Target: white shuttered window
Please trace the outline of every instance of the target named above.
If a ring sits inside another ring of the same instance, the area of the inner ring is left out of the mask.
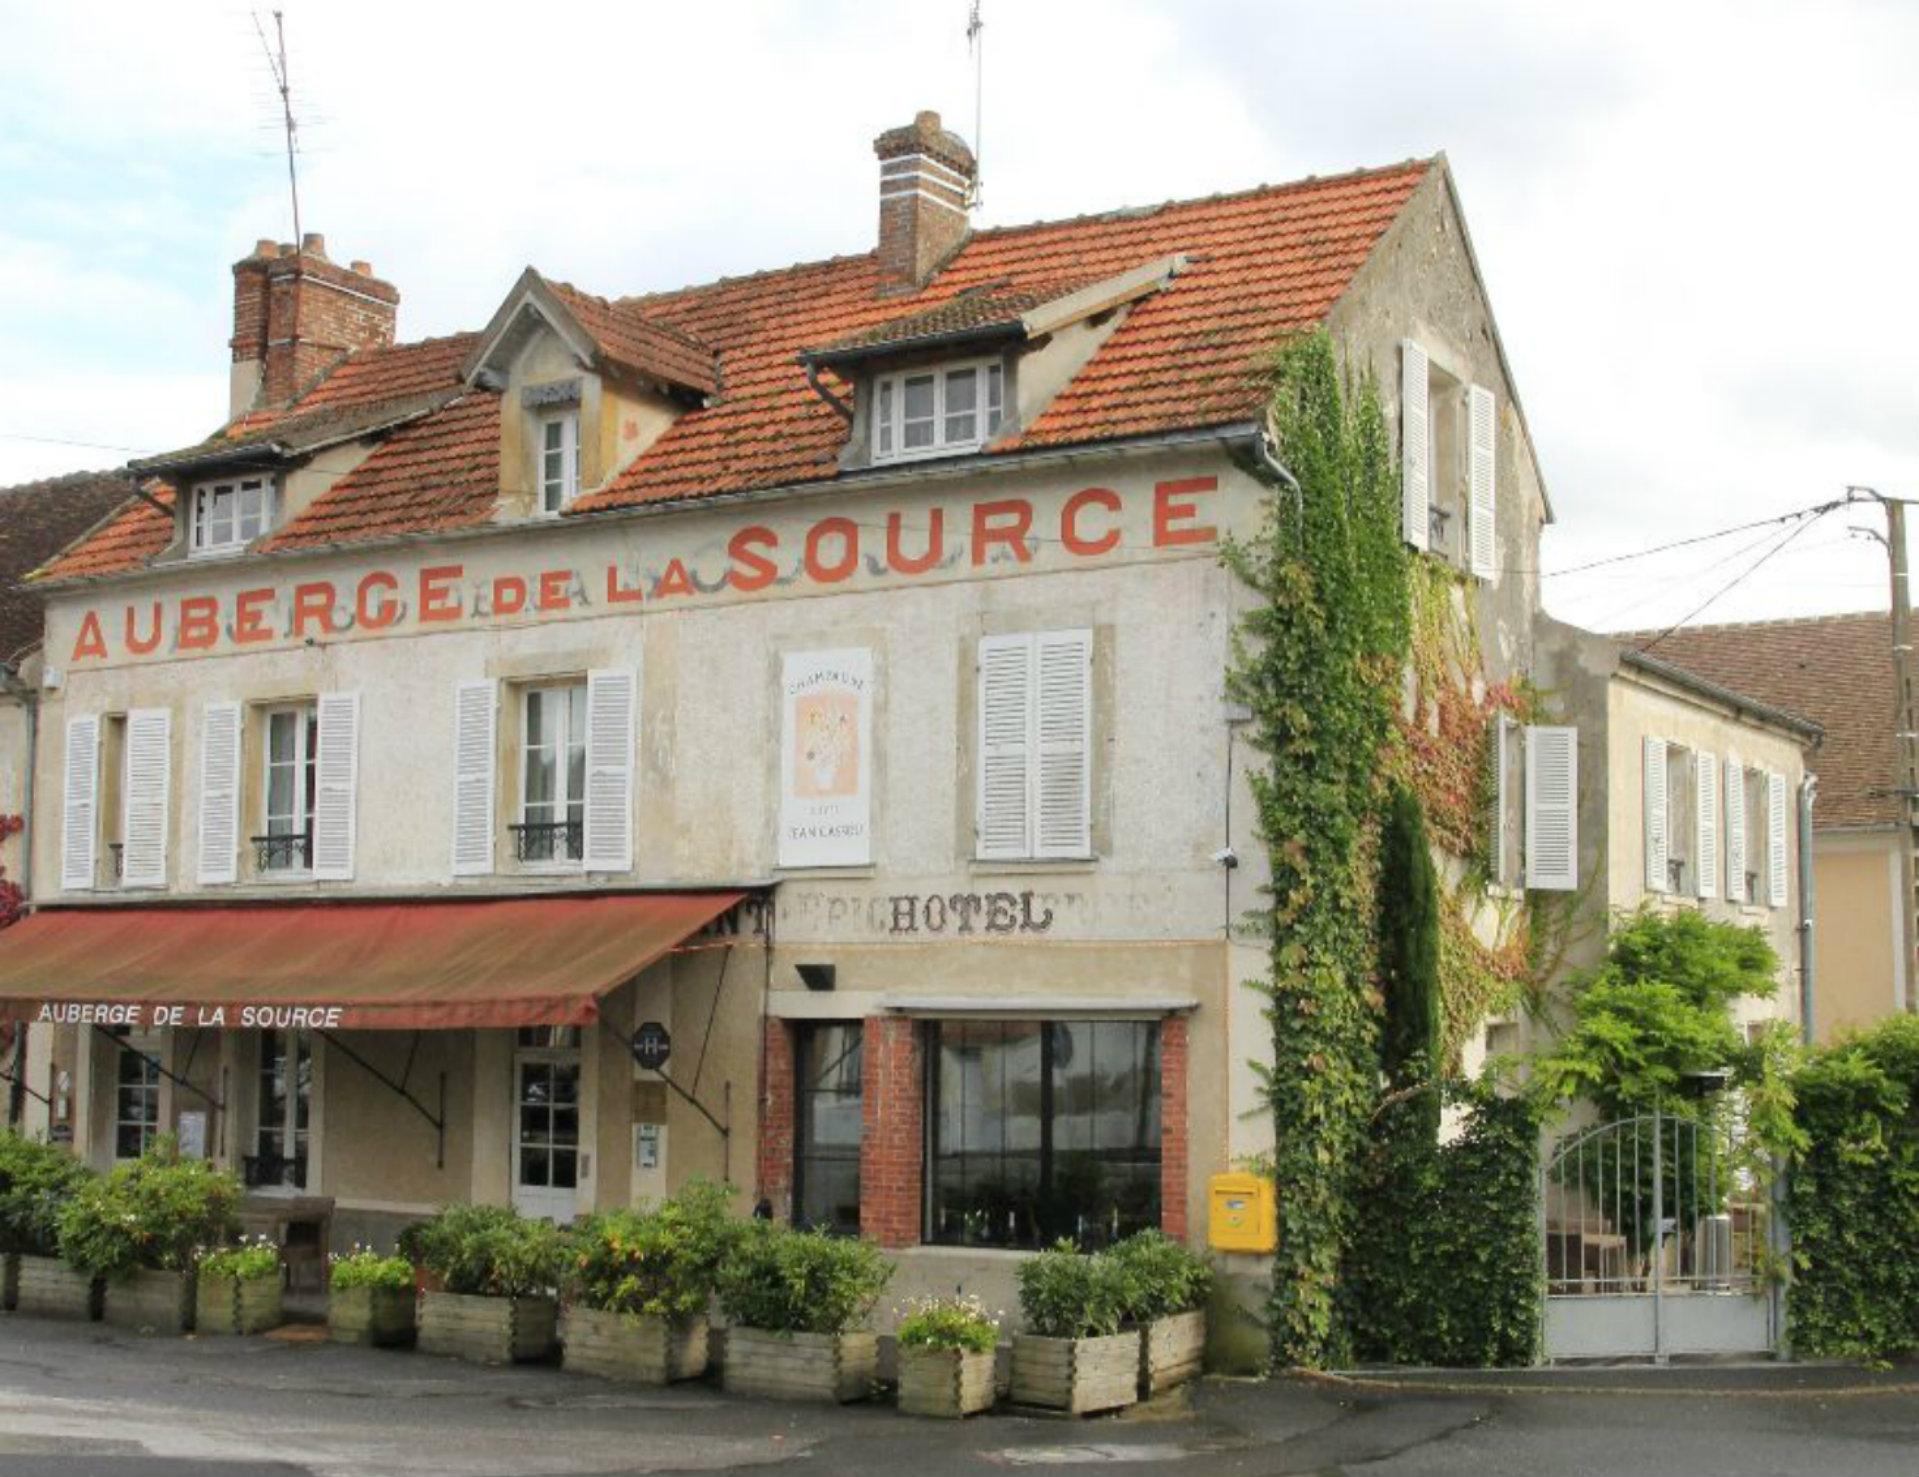
[[[1493,391],[1474,384],[1469,390],[1469,473],[1470,495],[1469,526],[1471,571],[1476,577],[1491,582],[1497,580],[1496,497],[1496,403]]]
[[[129,888],[163,888],[167,881],[167,837],[170,794],[171,727],[169,711],[164,709],[131,710],[127,717],[125,735],[126,758],[123,791],[123,858],[122,885]]]
[[[1430,450],[1429,358],[1423,347],[1408,339],[1402,343],[1401,422],[1403,537],[1414,548],[1427,549],[1430,541]]]
[[[1700,751],[1695,756],[1695,848],[1696,888],[1699,898],[1710,899],[1718,896],[1720,864],[1719,843],[1719,793],[1716,755]]]
[[[1729,902],[1740,903],[1748,902],[1747,875],[1748,848],[1745,769],[1737,760],[1729,758],[1724,767],[1726,882],[1726,897]]]
[[[1769,906],[1782,907],[1786,904],[1788,891],[1787,874],[1788,851],[1787,844],[1787,789],[1785,776],[1771,772],[1766,776],[1768,826],[1767,869]]]
[[[488,874],[494,870],[498,686],[491,678],[459,682],[456,688],[452,870],[455,876]]]
[[[629,872],[633,865],[633,821],[637,675],[632,669],[602,669],[588,673],[586,757],[587,774],[584,823],[583,867],[586,871]]]
[[[242,716],[241,706],[234,702],[213,702],[204,707],[202,718],[197,876],[202,885],[230,884],[237,880],[239,821],[239,786]]]
[[[1527,887],[1538,890],[1571,891],[1578,887],[1578,839],[1577,728],[1529,725],[1525,731],[1526,805],[1525,835]]]
[[[317,700],[318,757],[316,767],[316,789],[313,822],[312,873],[317,880],[351,880],[354,873],[357,812],[358,751],[360,695],[356,692],[323,694]]]
[[[1647,737],[1644,742],[1643,791],[1644,847],[1645,856],[1644,885],[1648,891],[1662,894],[1670,891],[1667,745],[1665,739]]]
[[[98,831],[99,719],[95,714],[70,718],[67,728],[64,770],[62,827],[62,887],[66,890],[91,890],[95,885]]]
[[[977,854],[983,859],[1070,858],[1090,856],[1092,631],[1074,630],[983,638],[979,650],[979,720]]]

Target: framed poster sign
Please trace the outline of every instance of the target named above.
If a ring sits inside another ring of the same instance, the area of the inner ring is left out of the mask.
[[[781,684],[782,728],[778,863],[782,868],[859,865],[871,862],[871,751],[873,660],[868,648],[785,654]]]

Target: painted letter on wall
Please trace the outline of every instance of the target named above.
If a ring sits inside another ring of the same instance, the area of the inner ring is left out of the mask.
[[[862,865],[870,862],[871,756],[873,665],[870,649],[786,654],[782,671],[782,756],[778,859],[781,867]]]

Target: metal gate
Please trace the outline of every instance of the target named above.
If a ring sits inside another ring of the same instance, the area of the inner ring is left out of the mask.
[[[1779,1350],[1783,1308],[1762,1269],[1782,1250],[1783,1225],[1764,1176],[1746,1155],[1740,1130],[1724,1113],[1697,1118],[1653,1112],[1577,1131],[1556,1145],[1542,1173],[1541,1211],[1547,1281],[1546,1350],[1550,1359],[1667,1357],[1691,1355],[1769,1355]]]

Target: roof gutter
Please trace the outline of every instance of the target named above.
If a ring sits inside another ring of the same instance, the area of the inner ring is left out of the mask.
[[[1028,336],[1024,320],[1014,319],[1002,323],[977,326],[900,339],[884,340],[837,349],[804,351],[796,357],[802,365],[832,367],[961,345],[985,346],[1023,340]]]
[[[1800,735],[1816,746],[1823,742],[1825,731],[1821,725],[1780,709],[1764,704],[1636,648],[1626,647],[1621,650],[1621,664],[1728,706],[1739,716],[1749,716]]]

